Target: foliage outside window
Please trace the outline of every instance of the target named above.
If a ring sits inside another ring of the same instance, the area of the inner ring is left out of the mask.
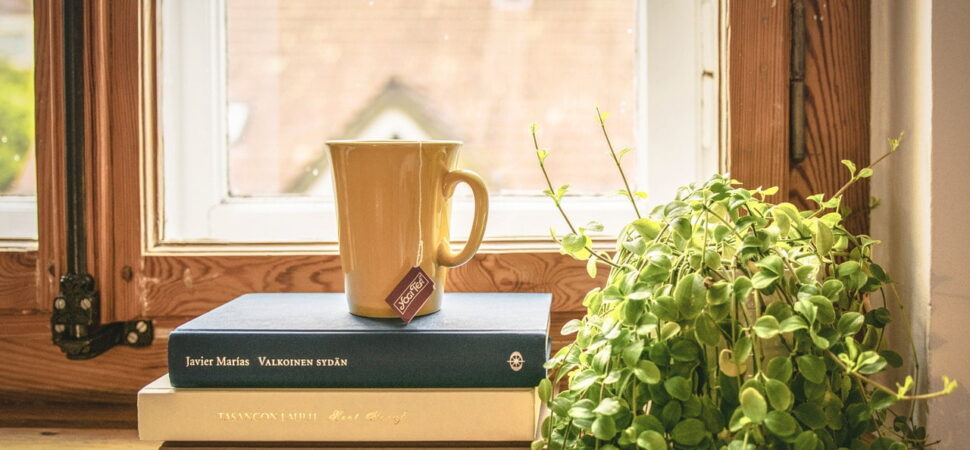
[[[33,20],[32,2],[28,0],[12,0],[0,3],[0,195],[33,195],[35,191],[33,172],[34,132]]]

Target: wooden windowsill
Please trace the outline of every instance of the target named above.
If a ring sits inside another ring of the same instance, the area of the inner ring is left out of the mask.
[[[156,441],[139,441],[137,435],[137,431],[133,429],[83,429],[61,428],[0,428],[0,447],[7,449],[37,449],[60,448],[87,449],[158,449],[163,443]]]
[[[413,443],[340,443],[292,442],[177,442],[143,441],[139,440],[135,429],[89,429],[67,428],[0,428],[0,448],[11,449],[36,449],[59,448],[86,449],[132,449],[136,450],[143,449],[204,449],[208,450],[225,449],[307,449],[318,448],[332,450],[344,448],[358,450],[372,448],[394,448],[399,450],[422,449],[464,449],[468,448],[489,449],[520,449],[530,447],[524,444],[510,443],[445,443],[435,442]]]

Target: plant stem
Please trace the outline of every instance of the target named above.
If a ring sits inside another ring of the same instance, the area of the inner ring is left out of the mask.
[[[560,201],[554,197],[553,198],[554,203],[567,225],[574,234],[578,234],[576,229],[561,205]],[[615,269],[620,269],[621,267],[609,259],[604,257],[596,252],[588,246],[583,247],[593,256]],[[542,158],[538,158],[540,167],[550,192],[555,192]],[[532,135],[534,146],[538,156],[539,147],[537,141],[537,137],[533,129]]]
[[[606,128],[604,118],[598,107],[596,107],[597,116],[599,120],[605,139],[615,164],[620,174],[625,187],[627,196],[631,203],[638,219],[642,217],[639,211],[626,176],[619,159],[613,147]]]
[[[871,385],[875,388],[883,391],[896,397],[898,401],[908,401],[929,399],[942,396],[948,393],[944,390],[930,393],[915,395],[910,395],[898,396],[896,391],[874,380],[856,372],[849,370],[847,365],[834,354],[830,350],[826,350],[827,355],[839,365],[847,373],[861,381]]]
[[[853,176],[832,196],[829,198],[836,198],[840,196],[851,186],[861,179],[860,177]],[[894,146],[892,149],[881,156],[875,161],[865,167],[871,169],[889,156],[894,153],[896,148]],[[827,208],[821,207],[817,211],[807,218],[812,218],[817,216]]]
[[[708,212],[716,218],[731,230],[740,241],[743,241],[743,236],[729,223],[725,219],[721,217],[707,206],[706,204],[702,204],[702,207]]]
[[[555,205],[564,219],[567,225],[573,233],[576,233],[577,231],[560,204],[559,200],[553,198]],[[547,171],[544,165],[544,162],[540,157],[539,164],[545,180],[550,191],[555,193],[555,189],[552,184]],[[539,148],[536,135],[533,131],[532,136],[535,149],[538,153]]]
[[[920,387],[920,364],[911,327],[905,325],[904,329],[907,331],[907,336],[910,346],[910,351],[912,355],[913,367],[911,371],[914,381],[913,386],[917,391]],[[894,281],[889,284],[892,291],[899,310],[903,317],[903,323],[910,324],[910,320],[900,298],[895,282]],[[915,412],[916,404],[911,402],[909,414],[911,417]],[[885,303],[885,293],[884,296]]]

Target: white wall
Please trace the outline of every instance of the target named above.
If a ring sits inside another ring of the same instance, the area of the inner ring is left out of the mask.
[[[873,211],[871,234],[885,242],[878,258],[893,275],[910,316],[924,389],[939,389],[943,374],[964,382],[954,395],[931,401],[924,412],[932,439],[944,439],[940,448],[960,448],[969,441],[970,369],[970,304],[970,242],[966,237],[970,215],[970,188],[966,174],[970,173],[970,27],[970,3],[962,0],[941,0],[910,2],[872,2],[872,158],[885,153],[885,139],[903,130],[907,134],[900,152],[875,171],[871,193],[882,200],[882,206]],[[907,342],[904,336],[896,335],[895,342]]]
[[[929,376],[937,388],[943,375],[960,378],[964,384],[954,397],[931,403],[930,421],[939,431],[938,435],[948,443],[947,448],[965,447],[970,440],[970,410],[970,347],[970,241],[967,237],[970,211],[970,114],[970,3],[964,0],[934,1],[932,16],[933,99],[932,120],[932,170],[931,187],[933,198],[931,235],[933,240],[930,277],[931,299],[931,329],[929,338]]]

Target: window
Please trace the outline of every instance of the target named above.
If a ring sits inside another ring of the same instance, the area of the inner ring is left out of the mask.
[[[568,0],[484,0],[461,2],[364,0],[356,1],[257,1],[229,0],[205,2],[161,0],[160,100],[163,147],[163,242],[334,242],[336,225],[324,142],[331,139],[454,139],[464,141],[460,166],[479,172],[486,179],[492,199],[486,238],[494,242],[542,238],[561,220],[541,192],[544,187],[527,129],[534,120],[541,126],[541,146],[552,149],[549,164],[555,183],[573,185],[565,206],[581,220],[597,219],[614,231],[631,217],[627,201],[615,194],[620,186],[596,120],[594,105],[611,112],[608,123],[614,144],[638,149],[624,161],[637,186],[660,199],[671,196],[676,186],[705,177],[717,169],[717,2],[710,0],[680,2]],[[458,242],[468,230],[471,213],[470,193],[458,191],[454,203],[452,233]]]
[[[34,116],[33,23],[32,2],[28,0],[0,1],[0,241],[15,241],[36,240],[37,234],[36,183],[34,136]]]

